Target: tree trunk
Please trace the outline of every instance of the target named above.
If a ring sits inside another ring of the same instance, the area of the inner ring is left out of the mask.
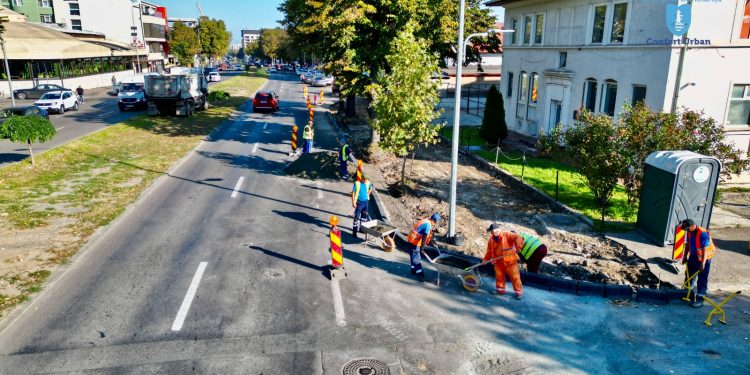
[[[30,156],[31,158],[32,166],[35,165],[35,161],[32,149],[31,142],[29,139],[27,142]]]
[[[405,169],[408,158],[408,153],[407,153],[403,156],[403,160],[401,174],[401,186],[404,192],[406,191],[405,178]]]
[[[346,97],[346,117],[351,118],[357,117],[356,116],[356,95],[352,94]]]

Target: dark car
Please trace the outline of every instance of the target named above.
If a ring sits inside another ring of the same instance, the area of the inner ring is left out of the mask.
[[[271,91],[258,91],[253,101],[253,111],[255,112],[260,109],[268,109],[275,113],[279,108],[279,99],[275,92]]]
[[[40,84],[30,89],[18,89],[13,91],[13,95],[18,99],[24,100],[25,99],[38,99],[43,95],[48,92],[55,91],[65,91],[70,90],[64,87],[54,84]]]
[[[37,115],[49,119],[49,115],[46,110],[35,106],[23,106],[21,107],[13,107],[0,110],[0,123],[4,121],[8,118],[12,116],[26,116]]]

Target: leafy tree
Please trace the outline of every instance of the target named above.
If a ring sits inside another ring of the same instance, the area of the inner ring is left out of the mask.
[[[227,31],[226,26],[223,20],[211,19],[205,16],[200,16],[198,29],[200,34],[200,43],[202,53],[214,58],[218,58],[225,55],[229,49],[230,45],[231,34]]]
[[[432,124],[439,114],[434,109],[439,100],[436,84],[429,77],[438,70],[437,57],[426,49],[426,41],[415,38],[412,26],[399,33],[393,43],[390,53],[386,56],[386,60],[391,69],[384,75],[379,83],[370,86],[373,98],[372,104],[377,116],[372,127],[382,135],[380,146],[384,149],[404,158],[401,174],[401,185],[405,186],[405,168],[407,156],[418,145],[429,145],[437,142],[440,127]]]
[[[258,58],[262,57],[260,54],[259,44],[258,41],[253,41],[248,43],[244,49],[244,54],[253,58]]]
[[[40,142],[40,143],[48,141],[54,138],[56,130],[53,124],[47,119],[40,116],[32,115],[34,116],[12,116],[5,120],[0,126],[0,139],[9,139],[13,142],[26,142],[28,146],[30,156],[33,165],[35,165],[35,161],[31,145],[33,143]]]
[[[495,85],[492,85],[488,92],[485,107],[484,115],[479,133],[480,137],[489,143],[495,145],[508,137],[508,131],[505,117],[504,102],[502,96],[497,89]]]
[[[263,29],[261,32],[260,37],[258,42],[259,52],[262,56],[274,60],[280,56],[281,49],[284,44],[287,37],[287,32],[279,28],[272,29]]]
[[[245,57],[246,57],[244,49],[240,47],[237,51],[236,56],[238,60],[244,61]]]
[[[196,30],[179,21],[176,21],[169,34],[169,43],[171,48],[171,52],[177,57],[179,64],[191,67],[194,62],[194,56],[200,52],[201,48]]]

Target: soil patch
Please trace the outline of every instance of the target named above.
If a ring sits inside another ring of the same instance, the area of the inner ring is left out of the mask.
[[[284,170],[289,175],[311,180],[320,179],[340,179],[338,157],[335,152],[330,152],[325,151],[319,152],[302,154]]]

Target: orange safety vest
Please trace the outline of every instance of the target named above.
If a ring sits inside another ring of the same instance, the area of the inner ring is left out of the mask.
[[[408,235],[407,239],[409,243],[415,246],[423,246],[428,245],[431,241],[433,233],[433,229],[431,225],[430,231],[426,237],[424,242],[422,241],[423,237],[417,230],[423,224],[430,220],[426,218],[418,221]]]
[[[704,228],[697,226],[695,233],[694,240],[694,245],[698,255],[698,261],[701,262],[703,261],[704,253],[705,252],[706,259],[711,260],[715,253],[715,247],[709,231]],[[709,246],[704,249],[706,250],[700,250],[702,246],[701,245],[700,239],[704,230],[706,232],[709,234]]]
[[[523,240],[519,235],[506,232],[501,234],[499,240],[495,242],[494,236],[490,235],[487,247],[487,252],[482,261],[487,261],[496,258],[501,258],[493,261],[493,264],[497,264],[497,262],[501,261],[506,265],[512,265],[517,264],[518,261],[517,246],[523,246]]]

